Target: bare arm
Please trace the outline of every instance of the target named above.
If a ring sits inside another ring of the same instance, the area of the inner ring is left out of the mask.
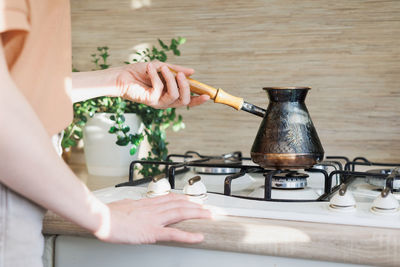
[[[12,189],[42,206],[56,212],[93,232],[98,230],[107,211],[107,206],[97,200],[75,176],[57,154],[52,146],[48,135],[26,99],[19,91],[10,76],[4,59],[3,48],[0,44],[0,78],[1,82],[0,99],[0,124],[6,127],[0,131],[0,181]]]
[[[112,242],[135,243],[154,242],[158,240],[173,240],[187,242],[197,242],[202,240],[202,235],[182,232],[164,226],[184,219],[195,218],[207,218],[211,215],[199,206],[186,200],[181,196],[170,196],[153,200],[135,201],[129,200],[108,205],[104,204],[95,197],[83,183],[79,181],[64,162],[59,158],[51,145],[49,137],[29,104],[17,88],[10,76],[4,57],[3,48],[0,44],[0,78],[1,82],[0,99],[0,124],[4,127],[0,132],[0,182],[22,195],[87,229],[103,240]]]
[[[189,84],[186,77],[193,74],[195,70],[179,66],[156,61],[151,63],[137,63],[103,70],[87,72],[76,72],[72,73],[72,88],[70,95],[73,103],[101,96],[120,96],[131,101],[146,104],[155,108],[163,108],[200,105],[209,99],[209,95],[191,96]],[[176,70],[178,73],[176,77],[172,74],[169,68]],[[165,82],[163,83],[158,75],[159,71]]]
[[[113,69],[100,70],[96,71],[84,72],[73,72],[71,76],[72,78],[72,90],[70,94],[71,99],[73,103],[74,103],[101,96],[120,96],[120,92],[118,92],[115,85],[115,81],[119,71],[119,68],[111,68]]]

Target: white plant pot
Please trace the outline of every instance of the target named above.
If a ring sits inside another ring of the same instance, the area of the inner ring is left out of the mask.
[[[89,118],[83,130],[84,150],[86,162],[89,174],[101,176],[128,176],[130,163],[138,158],[138,153],[130,156],[130,145],[126,146],[119,146],[115,143],[117,139],[117,135],[108,133],[110,127],[114,125],[115,122],[109,119],[112,113],[96,113],[93,118]],[[143,131],[143,125],[140,117],[135,114],[124,114],[125,118],[125,122],[130,128],[130,133],[134,134]]]

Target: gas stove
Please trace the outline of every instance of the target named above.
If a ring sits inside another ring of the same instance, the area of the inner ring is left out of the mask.
[[[125,198],[140,199],[146,197],[152,197],[174,192],[180,194],[186,194],[194,201],[202,203],[216,214],[238,216],[329,223],[392,228],[400,228],[400,214],[399,210],[400,188],[400,173],[398,169],[400,163],[381,163],[373,162],[361,157],[351,160],[345,157],[337,156],[328,157],[320,163],[311,168],[300,170],[285,170],[265,169],[254,164],[250,158],[243,157],[241,152],[235,152],[218,156],[206,156],[194,151],[189,151],[183,154],[172,154],[164,161],[133,161],[130,165],[129,180],[112,188],[108,188],[94,192],[98,197],[106,203]],[[150,164],[165,168],[164,174],[157,177],[148,177],[136,179],[134,170],[144,164]]]

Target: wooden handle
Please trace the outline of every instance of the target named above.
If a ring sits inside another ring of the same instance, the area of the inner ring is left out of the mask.
[[[205,94],[210,96],[210,99],[214,100],[215,103],[219,103],[227,105],[232,107],[240,111],[242,107],[244,102],[243,98],[237,97],[230,94],[221,89],[217,89],[211,86],[205,84],[193,79],[189,78],[187,78],[189,83],[191,92],[192,92],[199,95]],[[176,74],[175,70],[170,70],[175,74]]]
[[[241,110],[242,107],[244,102],[243,98],[237,97],[225,92],[225,91],[219,88],[217,92],[217,94],[214,100],[215,103],[219,103],[227,105],[232,107],[238,110]]]
[[[199,95],[205,94],[210,96],[210,99],[215,99],[217,95],[218,91],[219,90],[213,87],[202,83],[196,80],[189,78],[187,78],[187,79],[189,83],[191,92],[192,92]]]

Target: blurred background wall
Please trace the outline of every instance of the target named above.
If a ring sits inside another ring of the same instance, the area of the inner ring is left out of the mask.
[[[400,161],[400,1],[339,0],[335,1],[257,0],[238,1],[230,0],[72,0],[72,34],[74,67],[84,71],[92,69],[90,56],[98,46],[109,46],[112,66],[120,65],[139,47],[157,43],[157,38],[167,41],[176,36],[186,37],[188,42],[181,47],[182,57],[170,57],[169,62],[193,67],[196,71],[194,78],[242,97],[248,102],[266,107],[268,102],[266,95],[261,88],[265,86],[311,86],[306,103],[325,149],[327,155],[366,156],[374,160]],[[177,133],[169,132],[170,152],[183,152],[190,149],[210,154],[219,154],[241,149],[247,156],[261,121],[258,117],[210,102],[205,105],[188,110],[179,108],[179,113],[183,115],[186,129]]]

